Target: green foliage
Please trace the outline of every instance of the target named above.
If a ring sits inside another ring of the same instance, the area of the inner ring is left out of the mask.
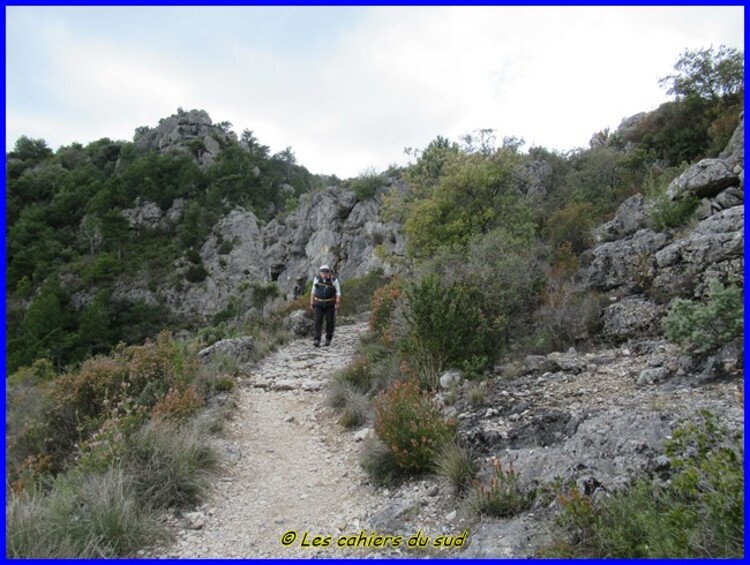
[[[676,178],[685,171],[687,164],[685,163],[681,166],[653,170],[644,181],[645,201],[649,216],[649,226],[656,231],[661,231],[682,226],[689,220],[699,203],[698,199],[694,197],[688,197],[673,201],[667,194],[667,189],[671,181]]]
[[[494,360],[499,348],[505,321],[498,311],[498,304],[491,303],[488,293],[484,293],[481,289],[466,282],[445,283],[436,274],[428,274],[416,283],[411,283],[406,290],[407,306],[405,310],[408,332],[405,340],[401,345],[409,357],[423,385],[429,388],[435,388],[441,372],[447,367],[472,368],[480,372]],[[481,281],[482,277],[476,273],[471,274]]]
[[[81,272],[81,281],[84,285],[88,286],[104,282],[111,282],[122,272],[122,263],[111,253],[105,252],[98,255],[91,261],[85,263]]]
[[[384,276],[382,269],[378,268],[359,278],[352,279],[345,281],[340,281],[342,292],[339,315],[353,315],[366,311],[376,290],[388,282],[388,278]]]
[[[200,141],[188,143],[187,152],[142,152],[132,143],[101,139],[85,146],[74,143],[53,153],[42,139],[19,138],[13,151],[7,153],[7,276],[9,300],[34,298],[55,318],[55,308],[43,288],[46,280],[65,279],[66,292],[94,293],[108,290],[113,297],[116,285],[148,280],[152,286],[167,279],[172,265],[187,248],[199,249],[209,236],[217,220],[238,204],[250,208],[262,219],[270,219],[269,209],[282,210],[290,192],[280,187],[285,182],[292,185],[296,197],[316,187],[319,180],[295,163],[291,149],[274,158],[250,134],[240,143],[228,142],[212,167],[202,169],[194,157],[202,150]],[[83,335],[92,336],[93,311],[82,312],[60,296],[57,302],[68,321],[58,326],[53,318],[46,334],[62,329],[66,342],[56,344],[55,352],[35,338],[28,342],[20,327],[23,315],[14,314],[8,334],[14,336],[9,353],[11,371],[44,355],[52,356],[59,367],[82,360],[84,355],[113,346],[119,338],[131,344],[148,335],[155,335],[164,324],[173,326],[183,321],[166,317],[164,306],[154,306],[155,315],[132,304],[144,321],[133,319],[122,301],[99,310],[98,323],[108,318],[111,324],[109,335],[89,342]],[[157,227],[131,226],[121,211],[155,201],[165,212],[179,199],[183,199],[182,214],[170,214],[176,221],[160,223]],[[198,267],[188,275],[194,281],[202,280],[204,272]],[[228,253],[231,243],[224,242],[219,253]],[[119,325],[125,322],[138,328],[136,332]],[[87,325],[79,331],[79,322]]]
[[[233,247],[233,245],[231,241],[224,240],[219,246],[217,252],[220,255],[227,255],[232,251]]]
[[[664,231],[668,229],[675,228],[685,225],[693,215],[701,201],[696,197],[691,196],[677,200],[673,200],[664,195],[653,202],[653,207],[650,211],[649,219],[651,224],[656,231]]]
[[[742,289],[734,285],[724,286],[716,279],[709,281],[708,297],[705,302],[692,301],[678,298],[674,300],[669,311],[662,321],[663,328],[668,339],[685,347],[692,352],[701,355],[710,354],[724,345],[742,337],[744,329],[744,305]]]
[[[738,94],[744,89],[744,55],[742,51],[722,45],[715,51],[713,47],[690,50],[686,49],[676,62],[674,68],[677,73],[664,77],[659,80],[660,85],[669,87],[667,93],[682,97],[696,97],[713,100],[723,97]]]
[[[534,230],[530,212],[525,203],[513,189],[513,168],[519,159],[515,154],[506,150],[501,150],[490,158],[480,154],[458,154],[447,162],[438,184],[427,196],[417,199],[410,204],[404,230],[407,240],[407,252],[416,259],[430,257],[441,248],[466,246],[476,236],[502,226],[515,236],[526,236]]]
[[[375,171],[374,169],[370,168],[362,173],[351,181],[349,187],[355,194],[358,200],[362,201],[375,196],[377,190],[385,185],[385,180],[383,176]]]
[[[375,404],[375,432],[379,439],[392,451],[397,467],[404,472],[411,474],[417,474],[431,470],[437,448],[455,436],[455,422],[444,420],[430,393],[424,391],[413,381],[398,381],[377,397]]]
[[[553,198],[561,214],[570,215],[589,213],[593,216],[588,219],[578,216],[585,221],[584,228],[615,211],[621,202],[626,198],[637,192],[641,171],[638,165],[634,167],[627,154],[607,145],[572,153],[569,157],[570,170],[565,175],[558,193]],[[585,202],[591,207],[586,208]]]
[[[187,270],[185,274],[185,278],[188,282],[193,283],[198,283],[204,281],[208,277],[209,273],[203,264],[197,265],[190,265]]]
[[[480,514],[501,517],[510,517],[528,509],[533,501],[533,492],[524,492],[517,472],[513,469],[512,460],[509,460],[507,468],[503,468],[501,461],[493,458],[493,464],[492,475],[486,484],[478,480],[474,481],[474,490],[470,499],[470,503],[474,510]]]
[[[744,553],[744,479],[741,434],[732,434],[718,424],[712,414],[702,410],[696,422],[684,424],[676,430],[666,447],[671,462],[671,479],[667,482],[638,478],[626,491],[613,494],[598,504],[575,489],[557,497],[564,511],[558,519],[568,539],[552,551],[553,555],[569,557],[670,558],[741,557]]]
[[[406,180],[416,191],[418,195],[422,195],[429,189],[435,186],[439,181],[447,164],[460,153],[458,145],[441,136],[437,136],[423,151],[407,148],[405,152],[416,159],[416,162],[407,169]]]
[[[255,282],[251,285],[252,291],[252,305],[259,310],[262,317],[263,315],[265,305],[270,301],[281,296],[281,290],[277,283],[273,282],[266,284]]]
[[[593,243],[593,237],[591,231],[595,224],[595,215],[593,205],[589,202],[571,202],[564,207],[552,213],[548,219],[543,232],[545,239],[553,249],[557,249],[562,245],[568,246],[574,254],[579,255]]]
[[[410,355],[425,384],[435,380],[444,368],[451,366],[467,370],[477,376],[501,353],[511,336],[519,337],[530,331],[544,282],[545,268],[543,261],[544,247],[532,237],[517,236],[501,227],[474,239],[466,249],[445,249],[423,264],[421,270],[428,274],[407,290],[407,306],[405,310],[408,335],[402,346]]]

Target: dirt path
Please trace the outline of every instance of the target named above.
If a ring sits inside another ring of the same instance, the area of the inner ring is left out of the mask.
[[[267,358],[249,375],[238,394],[236,415],[226,426],[223,450],[235,455],[234,461],[228,460],[206,503],[195,512],[184,514],[175,544],[157,552],[161,557],[194,558],[310,557],[315,556],[340,557],[352,555],[351,551],[334,547],[339,536],[362,530],[367,510],[375,505],[375,495],[365,482],[365,476],[358,463],[358,443],[336,423],[332,411],[326,406],[324,385],[330,376],[349,362],[360,334],[366,330],[365,322],[339,327],[331,347],[314,349],[308,339],[294,341]],[[316,535],[331,536],[331,547],[301,547]],[[295,540],[287,546],[280,541],[285,534]]]

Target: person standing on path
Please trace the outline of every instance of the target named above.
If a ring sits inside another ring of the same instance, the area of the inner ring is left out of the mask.
[[[323,322],[325,317],[326,331],[325,346],[329,346],[333,337],[335,326],[335,315],[340,305],[341,290],[338,279],[332,275],[330,267],[322,264],[319,271],[319,275],[314,278],[312,288],[310,300],[310,306],[314,313],[314,338],[313,345],[319,348],[321,339]]]

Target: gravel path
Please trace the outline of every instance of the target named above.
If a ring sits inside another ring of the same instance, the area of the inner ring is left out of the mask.
[[[296,340],[268,357],[249,374],[238,394],[235,416],[226,426],[223,450],[236,456],[234,461],[227,461],[205,505],[177,520],[179,529],[175,543],[156,552],[154,556],[175,558],[338,557],[352,555],[351,550],[334,547],[340,535],[361,532],[368,509],[376,505],[375,495],[358,463],[359,444],[336,423],[333,413],[325,404],[324,384],[330,376],[350,361],[360,334],[366,331],[366,322],[339,327],[331,347],[313,348],[309,339]],[[314,536],[331,536],[330,547],[313,547]],[[285,534],[296,539],[285,547],[280,540]]]

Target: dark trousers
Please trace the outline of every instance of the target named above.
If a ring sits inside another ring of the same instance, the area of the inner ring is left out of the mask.
[[[330,341],[333,337],[335,326],[335,306],[333,302],[326,304],[314,304],[314,341],[320,342],[321,338],[324,317],[326,324],[326,340]]]

